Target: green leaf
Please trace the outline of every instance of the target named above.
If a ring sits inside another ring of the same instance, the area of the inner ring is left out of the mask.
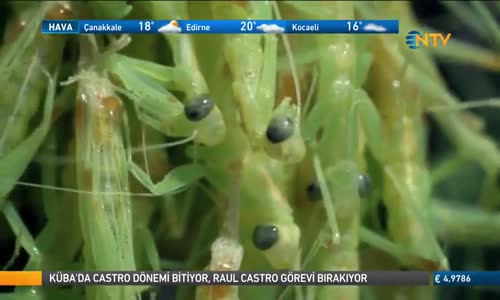
[[[89,4],[93,12],[94,17],[98,19],[121,19],[128,15],[132,9],[132,5],[127,4],[127,1],[90,1]]]

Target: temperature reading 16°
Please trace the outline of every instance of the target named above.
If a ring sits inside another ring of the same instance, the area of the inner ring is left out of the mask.
[[[140,26],[140,31],[150,31],[152,26],[153,24],[154,26],[154,21],[146,21],[144,22],[142,21],[139,22]]]
[[[239,24],[241,24],[241,31],[252,31],[256,22],[254,21],[243,21]]]
[[[354,21],[355,22],[348,21],[347,23],[348,27],[348,31],[357,31],[359,30],[359,26],[362,25],[362,22]]]

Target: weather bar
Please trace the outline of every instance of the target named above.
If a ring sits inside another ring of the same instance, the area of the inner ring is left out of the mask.
[[[174,34],[178,33],[191,34],[261,34],[265,33],[290,34],[299,34],[312,33],[323,34],[348,33],[371,34],[399,34],[399,20],[393,20],[43,20],[41,28],[41,33],[46,34],[149,34],[155,33]]]

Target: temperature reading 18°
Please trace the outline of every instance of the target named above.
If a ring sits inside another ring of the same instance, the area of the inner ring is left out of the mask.
[[[349,33],[351,31],[357,31],[359,30],[359,26],[362,25],[362,22],[355,21],[353,22],[349,21],[347,22],[348,28]]]
[[[241,24],[241,31],[253,31],[254,25],[257,23],[254,21],[243,21],[239,24]]]
[[[140,31],[149,31],[151,30],[151,26],[154,25],[154,21],[146,21],[144,22],[142,21],[139,22],[140,26]]]

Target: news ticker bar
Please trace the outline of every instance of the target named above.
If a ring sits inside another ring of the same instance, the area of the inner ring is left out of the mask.
[[[320,34],[325,33],[330,34],[341,33],[378,34],[382,33],[389,34],[399,33],[399,20],[394,20],[43,20],[41,28],[41,33],[46,34],[149,34],[155,33],[213,34],[253,34],[276,33],[294,34],[315,33]]]
[[[291,271],[269,272],[246,272],[234,271],[222,272],[200,271],[136,271],[98,272],[76,271],[60,272],[46,271],[18,272],[6,271],[0,273],[0,285],[18,286],[16,285],[51,286],[84,285],[425,285],[429,285],[430,281],[429,272],[409,271],[404,272],[394,271],[382,271],[360,272],[356,271],[334,272],[313,272]]]
[[[500,285],[500,271],[442,271],[433,273],[418,271],[374,271],[316,272],[294,271],[266,272],[242,272],[238,271],[230,272],[192,271],[143,271],[100,272],[74,271],[70,272],[52,271],[0,271],[0,286],[58,286],[81,285],[180,285],[337,285],[341,286],[356,285],[426,286],[430,285],[441,286],[475,286]]]

